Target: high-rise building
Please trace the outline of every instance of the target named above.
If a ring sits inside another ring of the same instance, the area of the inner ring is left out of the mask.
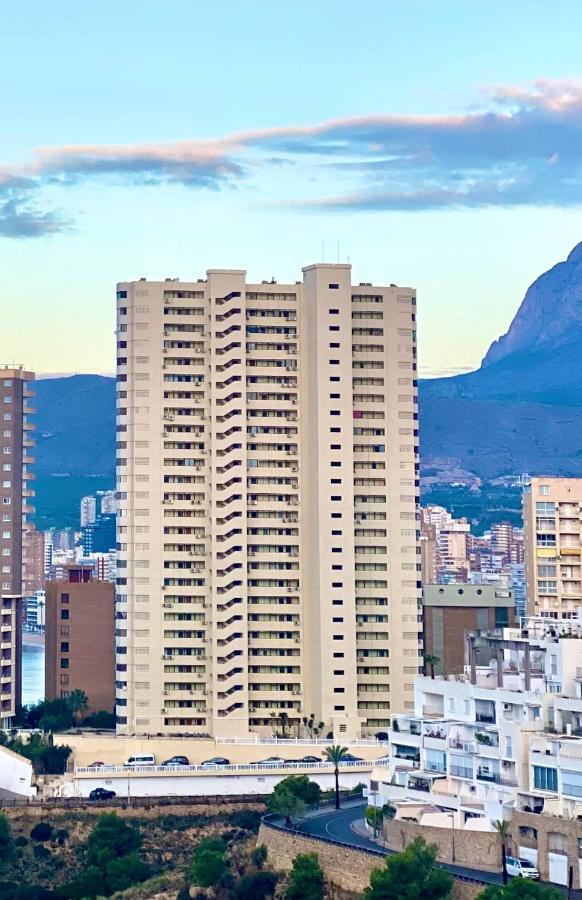
[[[89,524],[84,528],[82,537],[83,553],[87,555],[98,552],[103,553],[116,548],[116,513],[105,515],[99,515],[95,521]]]
[[[339,737],[386,730],[391,712],[413,708],[413,684],[421,658],[420,560],[417,554],[418,438],[415,290],[408,288],[351,284],[351,266],[319,264],[304,268],[302,282],[248,284],[244,270],[211,270],[196,283],[136,281],[117,285],[117,455],[118,471],[117,702],[118,728],[124,733],[185,731],[225,736],[271,729],[282,716],[295,728],[312,713]]]
[[[97,501],[95,496],[90,495],[82,498],[80,502],[80,527],[83,528],[92,523],[95,522],[97,513]]]
[[[1,366],[0,371],[0,408],[2,416],[2,480],[0,486],[0,503],[2,519],[0,537],[1,558],[0,587],[0,602],[2,613],[0,624],[0,642],[2,649],[0,668],[0,728],[9,726],[17,705],[21,703],[21,660],[23,609],[23,572],[26,566],[24,534],[27,528],[27,515],[34,511],[27,500],[35,494],[30,486],[31,466],[35,462],[29,451],[34,445],[31,434],[34,427],[30,420],[34,411],[28,404],[34,395],[29,385],[35,376],[21,367]]]
[[[115,703],[115,586],[110,582],[94,580],[92,569],[78,564],[70,564],[62,580],[47,582],[45,616],[45,682],[47,699],[65,698],[76,688],[85,691],[89,704],[88,712],[112,711]]]
[[[43,590],[45,578],[44,572],[45,564],[45,536],[43,532],[37,531],[33,525],[28,525],[24,534],[25,556],[23,570],[23,589],[26,596],[29,596]]]
[[[107,515],[116,513],[118,508],[117,500],[115,491],[98,491],[97,494],[100,504],[100,511],[101,515]]]
[[[582,533],[582,479],[549,477],[531,477],[530,483],[524,487],[523,500],[525,570],[527,607],[527,614],[555,618],[571,618],[582,604],[582,576],[581,571]]]

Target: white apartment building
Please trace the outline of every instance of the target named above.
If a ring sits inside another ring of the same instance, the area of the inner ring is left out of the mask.
[[[526,618],[522,628],[507,628],[500,632],[468,634],[466,674],[447,679],[419,677],[415,684],[415,713],[394,716],[390,731],[389,774],[378,772],[382,802],[424,802],[454,813],[456,827],[463,828],[470,818],[500,819],[512,809],[570,817],[582,816],[582,616],[570,622],[553,623],[541,618]]]
[[[524,546],[527,610],[529,615],[537,615],[553,618],[570,618],[576,615],[577,608],[582,604],[582,572],[581,565],[582,543],[582,478],[532,477],[523,494]]]
[[[420,664],[420,588],[417,553],[418,453],[415,290],[394,286],[352,285],[350,265],[318,265],[304,268],[302,282],[249,284],[241,270],[208,270],[206,278],[193,283],[136,281],[117,285],[117,438],[118,458],[117,714],[120,733],[206,733],[219,737],[271,730],[284,716],[296,734],[302,718],[312,713],[339,737],[386,730],[392,712],[413,709],[413,683]]]
[[[90,495],[82,498],[80,502],[80,527],[83,528],[90,524],[95,522],[97,513],[97,501],[95,496]]]

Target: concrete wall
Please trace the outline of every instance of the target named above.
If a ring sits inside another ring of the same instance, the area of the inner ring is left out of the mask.
[[[401,851],[413,840],[420,835],[427,843],[435,843],[439,849],[437,860],[492,872],[499,872],[501,868],[501,850],[499,838],[497,834],[457,830],[427,826],[411,822],[392,820],[384,818],[384,835],[386,846],[394,851]]]
[[[193,765],[218,755],[228,758],[232,763],[255,762],[274,755],[287,759],[299,759],[307,754],[323,757],[324,746],[320,744],[245,743],[237,744],[215,741],[211,739],[181,738],[135,737],[116,736],[112,734],[66,734],[55,736],[55,743],[67,744],[73,749],[75,766],[86,766],[98,760],[110,765],[121,765],[132,755],[141,753],[154,754],[159,763],[175,755],[186,755]],[[386,755],[387,745],[358,745],[342,740],[342,744],[348,746],[352,754],[367,760],[374,760]]]
[[[0,796],[34,797],[37,791],[32,786],[33,771],[31,763],[26,759],[4,747],[0,747]]]
[[[301,853],[316,852],[327,881],[347,891],[361,894],[369,884],[370,876],[374,869],[383,866],[383,859],[353,848],[349,848],[324,842],[305,835],[276,830],[262,825],[256,843],[267,846],[270,864],[280,870],[287,871],[291,869],[294,857]],[[474,900],[483,889],[483,885],[467,884],[455,881],[453,900]]]
[[[537,865],[542,880],[549,880],[549,855],[551,842],[549,836],[553,834],[564,835],[567,852],[567,867],[572,866],[574,871],[573,886],[576,890],[582,887],[581,859],[579,861],[578,841],[582,841],[582,822],[577,819],[570,819],[515,811],[512,816],[511,823],[511,836],[507,846],[518,854],[520,847],[537,848]],[[536,829],[537,833],[537,840],[520,835],[520,826]]]

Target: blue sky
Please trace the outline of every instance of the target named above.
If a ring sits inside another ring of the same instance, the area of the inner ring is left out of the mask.
[[[420,362],[425,374],[476,366],[491,340],[506,329],[529,282],[581,241],[582,161],[581,5],[578,1],[376,0],[279,3],[217,0],[211,6],[192,0],[84,0],[23,0],[4,4],[0,43],[0,122],[0,297],[5,314],[0,335],[0,361],[20,361],[40,372],[113,371],[113,289],[118,279],[198,276],[212,266],[247,267],[250,279],[296,280],[302,266],[325,257],[352,261],[355,279],[416,285],[419,294]]]

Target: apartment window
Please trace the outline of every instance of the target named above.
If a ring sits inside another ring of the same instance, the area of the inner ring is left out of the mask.
[[[548,485],[539,485],[539,495],[542,496],[548,496],[550,493],[550,486]]]
[[[342,513],[340,512],[332,512],[331,514],[331,518],[334,519],[338,519],[342,518]]]
[[[343,606],[343,600],[339,599],[333,599],[332,601],[332,605],[335,606]]]
[[[68,592],[67,592],[60,594],[60,599],[62,604],[68,604],[69,602],[70,596]]]
[[[69,651],[69,642],[62,641],[60,647],[60,652],[63,653],[68,653]]]
[[[341,669],[334,669],[333,674],[337,676],[341,676],[345,675],[345,670]]]
[[[337,694],[341,694],[345,693],[345,688],[341,687],[334,687],[334,693]]]
[[[534,766],[534,786],[536,790],[552,791],[557,792],[557,770],[554,768],[539,766]]]
[[[335,427],[330,427],[330,433],[340,433],[341,431],[341,427],[333,426]]]
[[[332,618],[333,623],[343,623],[344,620],[343,617],[333,617],[333,620]]]
[[[337,283],[330,283],[329,282],[328,287],[331,290],[335,290],[339,289],[339,284]]]
[[[338,325],[330,325],[329,327],[329,331],[332,332],[337,332],[340,330],[340,326]]]
[[[70,618],[69,611],[68,609],[62,609],[61,612],[61,620],[67,620]]]
[[[341,377],[339,376],[330,376],[329,380],[331,381],[329,382],[339,382],[341,381]]]
[[[553,517],[555,514],[555,505],[553,501],[537,501],[536,504],[536,515],[549,516]]]
[[[67,658],[62,658],[60,662],[60,668],[63,669],[68,669],[69,667],[69,659]]]
[[[339,651],[341,652],[334,652],[333,654],[333,658],[344,658],[345,655],[344,652]]]
[[[333,640],[336,641],[342,641],[344,640],[344,636],[342,635],[338,635],[334,634],[333,636]]]
[[[338,530],[336,529],[331,531],[332,536],[341,536],[342,534],[342,530]],[[334,552],[336,549],[337,548],[334,548]]]
[[[329,362],[330,365],[339,365],[340,363],[341,362],[337,359],[330,359]]]
[[[332,495],[331,498],[330,498],[332,502],[341,502],[342,498],[341,495]]]
[[[334,707],[334,711],[336,711],[340,712],[345,711],[345,706],[341,705],[335,705]]]
[[[338,342],[330,342],[329,344],[329,348],[332,349],[339,349],[340,347],[340,343]]]
[[[338,393],[330,393],[330,399],[340,399],[340,394]]]
[[[341,450],[341,445],[339,444],[331,444],[330,446],[330,450]],[[331,464],[334,465],[334,463]]]

